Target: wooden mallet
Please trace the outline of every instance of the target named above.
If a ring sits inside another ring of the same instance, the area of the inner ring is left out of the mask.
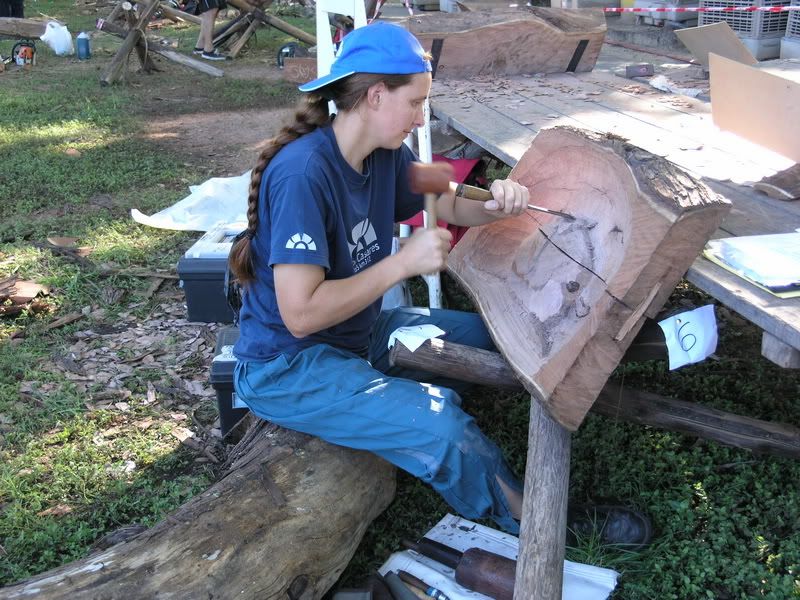
[[[409,173],[409,184],[412,192],[424,194],[425,202],[425,210],[428,215],[427,229],[436,229],[437,225],[436,208],[436,202],[438,195],[448,192],[450,188],[450,183],[454,177],[454,170],[451,164],[445,162],[431,163],[417,163],[412,163]]]
[[[436,163],[413,163],[410,173],[410,184],[413,192],[425,194],[425,211],[435,216],[435,203],[436,195],[448,192],[455,172],[449,163],[440,162]],[[493,199],[492,193],[487,190],[465,184],[454,184],[456,195],[472,200],[486,202]],[[527,204],[528,209],[561,217],[570,220],[575,220],[574,215],[531,204]],[[433,220],[435,228],[435,217]]]

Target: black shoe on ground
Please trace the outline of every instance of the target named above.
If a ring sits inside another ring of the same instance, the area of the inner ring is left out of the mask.
[[[612,505],[582,505],[569,507],[567,521],[567,545],[575,546],[578,539],[586,539],[596,535],[602,544],[613,545],[625,550],[636,551],[643,549],[650,541],[652,537],[652,526],[648,517],[642,513],[622,506]]]
[[[195,47],[192,52],[195,55],[199,55],[203,53],[204,51],[205,50],[201,47]]]
[[[217,49],[211,52],[207,52],[203,51],[200,57],[207,60],[216,61],[223,61],[227,59],[227,57],[217,52]]]

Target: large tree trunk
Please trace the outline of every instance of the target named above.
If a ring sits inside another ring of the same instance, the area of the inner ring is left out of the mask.
[[[206,492],[195,497],[160,523],[131,540],[18,584],[0,590],[0,599],[34,598],[46,600],[168,598],[205,599],[318,599],[337,580],[357,547],[368,524],[389,505],[395,490],[394,467],[371,454],[331,445],[317,439],[258,421],[232,453],[232,464],[227,474]]]
[[[425,50],[432,53],[436,78],[469,78],[475,76],[489,76],[592,71],[605,38],[606,26],[604,13],[598,9],[567,10],[538,7],[519,7],[456,13],[433,13],[413,16],[404,21],[404,25],[418,38]]]

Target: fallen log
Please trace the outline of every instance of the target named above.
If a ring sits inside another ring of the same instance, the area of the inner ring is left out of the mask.
[[[768,453],[796,459],[800,457],[800,429],[787,425],[742,416],[704,406],[696,403],[662,396],[652,393],[622,387],[612,382],[607,382],[590,411],[611,418],[678,432],[761,453]],[[413,353],[401,344],[395,344],[390,353],[390,363],[476,384],[517,391],[525,389],[500,354],[445,341],[435,339],[427,341]]]
[[[217,483],[179,508],[154,527],[98,553],[17,584],[0,589],[0,599],[11,600],[35,597],[40,600],[128,600],[136,598],[199,598],[257,600],[272,598],[319,598],[335,583],[356,549],[368,524],[390,504],[395,488],[394,467],[370,453],[333,446],[315,438],[257,421],[232,452],[229,470]]]
[[[20,18],[0,17],[0,35],[4,35],[21,38],[32,38],[39,39],[45,32],[47,23],[53,19],[44,20],[36,19]]]

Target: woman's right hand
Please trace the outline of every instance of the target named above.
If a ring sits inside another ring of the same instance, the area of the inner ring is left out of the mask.
[[[409,278],[416,275],[436,273],[443,270],[446,266],[447,258],[451,246],[452,234],[445,228],[438,227],[434,229],[416,229],[412,235],[404,241],[398,256],[402,258]]]

